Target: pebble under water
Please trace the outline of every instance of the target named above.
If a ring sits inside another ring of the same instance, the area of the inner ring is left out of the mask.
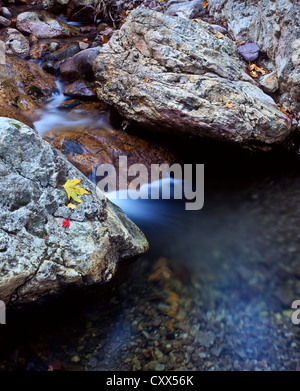
[[[244,152],[233,152],[222,146],[205,146],[199,144],[181,146],[181,163],[205,163],[205,206],[199,211],[186,211],[182,200],[125,200],[121,206],[129,217],[142,229],[151,244],[149,252],[131,264],[124,263],[111,283],[82,292],[69,293],[40,307],[8,312],[7,323],[0,339],[0,369],[51,370],[294,370],[300,367],[300,328],[291,321],[291,303],[300,298],[300,202],[300,164],[283,153],[267,153],[262,157],[249,155]]]

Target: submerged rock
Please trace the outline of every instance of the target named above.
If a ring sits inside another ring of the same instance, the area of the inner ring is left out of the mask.
[[[111,279],[119,261],[142,254],[147,250],[148,244],[143,234],[124,214],[121,210],[106,199],[102,192],[59,153],[30,128],[15,120],[0,118],[0,189],[1,193],[0,206],[0,299],[11,305],[20,305],[25,303],[40,302],[46,297],[58,295],[69,287],[82,287],[98,283],[103,283]],[[67,209],[68,200],[65,190],[61,187],[67,179],[82,178],[81,186],[92,194],[81,196],[84,203],[74,210]],[[64,218],[69,220],[69,228],[62,228]]]
[[[167,147],[160,146],[152,142],[144,140],[136,136],[128,134],[122,131],[104,127],[100,128],[90,127],[85,126],[84,128],[70,129],[58,129],[44,133],[43,138],[60,151],[82,172],[87,176],[93,172],[91,171],[101,164],[109,163],[114,165],[118,176],[119,171],[118,160],[120,156],[127,156],[129,166],[136,163],[143,164],[150,173],[151,164],[171,164],[175,162],[175,157]],[[151,182],[150,179],[143,182],[147,183]]]
[[[93,87],[89,87],[86,82],[82,81],[76,81],[69,85],[63,90],[63,94],[72,98],[83,99],[81,100],[89,99],[96,100],[97,96],[95,92]]]
[[[105,103],[113,105],[125,118],[148,128],[186,134],[192,136],[211,138],[239,144],[250,148],[269,149],[274,144],[281,143],[287,136],[291,129],[290,119],[279,110],[272,98],[265,94],[245,72],[245,65],[240,61],[237,48],[231,40],[226,37],[218,38],[215,31],[209,24],[166,15],[145,9],[133,10],[122,27],[101,50],[94,63],[98,98]]]
[[[211,0],[209,3],[209,9],[212,16],[227,22],[229,31],[234,38],[241,41],[250,39],[260,47],[274,63],[278,75],[280,99],[281,104],[287,108],[296,112],[300,113],[300,11],[299,2],[288,0],[269,0],[257,2],[251,2],[244,0],[231,1],[217,0]]]
[[[66,37],[72,36],[80,34],[77,28],[69,25],[57,19],[53,16],[44,11],[38,12],[25,12],[18,15],[16,25],[19,30],[26,33],[33,34],[38,38],[43,38]]]

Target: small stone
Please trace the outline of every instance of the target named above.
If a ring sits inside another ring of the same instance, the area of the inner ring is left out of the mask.
[[[56,51],[56,49],[57,51],[59,47],[59,43],[55,42],[51,42],[49,46],[49,50],[52,52]]]
[[[84,42],[79,42],[79,47],[81,50],[85,50],[85,49],[89,48],[89,44]]]
[[[153,361],[151,361],[145,365],[144,364],[143,370],[146,371],[151,371],[156,370],[156,367],[161,364],[157,363],[159,362],[155,360]]]
[[[219,346],[217,347],[215,347],[211,348],[211,352],[214,356],[218,357],[220,354],[222,350],[223,349]]]
[[[203,359],[204,358],[206,358],[207,354],[203,352],[199,352],[201,353],[198,353],[198,356]]]
[[[244,59],[245,60],[249,62],[250,61],[254,61],[258,58],[259,54],[259,50],[260,50],[259,46],[254,43],[250,42],[247,42],[246,44],[239,46],[238,50],[241,55]]]
[[[161,364],[156,365],[155,370],[158,371],[163,371],[165,369],[165,365],[160,363]]]
[[[71,361],[75,363],[81,362],[80,361],[80,357],[78,355],[74,355],[76,356],[71,357]]]
[[[196,338],[197,341],[201,346],[208,347],[214,344],[215,337],[214,333],[210,331],[206,332],[199,331]]]
[[[11,25],[11,21],[2,16],[0,16],[0,27],[9,27]]]
[[[264,91],[268,93],[272,93],[276,91],[279,87],[277,75],[277,72],[275,71],[272,72],[262,77],[259,82]],[[294,252],[289,250],[288,248],[288,252]]]
[[[7,7],[3,7],[2,10],[2,16],[6,18],[11,18],[12,16],[12,15],[8,8]]]

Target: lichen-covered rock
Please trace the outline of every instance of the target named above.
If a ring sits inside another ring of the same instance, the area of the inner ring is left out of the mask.
[[[111,279],[119,261],[142,254],[148,247],[147,241],[141,231],[124,215],[122,211],[106,199],[102,192],[85,177],[62,155],[53,148],[30,128],[17,121],[0,117],[0,295],[0,299],[11,305],[20,305],[25,303],[40,302],[46,297],[59,294],[69,287],[82,287],[97,283],[103,283]],[[82,178],[81,186],[92,194],[81,196],[83,203],[74,210],[67,209],[68,200],[65,191],[61,186],[69,179]],[[69,228],[62,228],[62,221],[67,218],[70,222]]]
[[[101,50],[94,63],[98,98],[106,103],[114,106],[127,119],[147,127],[195,136],[206,137],[236,143],[251,148],[269,149],[273,144],[281,143],[287,136],[291,129],[290,119],[280,111],[271,97],[265,94],[245,72],[245,66],[239,58],[237,48],[233,42],[226,37],[218,39],[214,29],[204,22],[199,23],[178,17],[168,16],[157,12],[139,8],[132,12],[122,27]]]
[[[0,31],[0,38],[5,44],[6,53],[9,54],[13,54],[25,57],[28,55],[30,49],[30,45],[28,39],[21,34],[18,30],[11,28],[7,28]]]
[[[46,38],[63,37],[74,36],[80,34],[77,28],[69,25],[57,19],[53,16],[44,11],[38,12],[25,12],[18,15],[16,25],[19,30],[26,33],[33,34],[38,38]]]
[[[260,47],[261,51],[265,52],[275,65],[278,77],[279,85],[280,101],[286,108],[299,113],[300,111],[300,5],[298,0],[263,0],[265,1],[245,0],[230,1],[222,0],[211,0],[209,3],[209,9],[212,16],[217,19],[222,20],[227,22],[229,31],[236,40],[246,40],[250,39]]]

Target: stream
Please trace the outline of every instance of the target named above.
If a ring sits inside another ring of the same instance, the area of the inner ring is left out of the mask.
[[[125,212],[144,232],[150,244],[150,251],[133,263],[120,265],[118,273],[110,283],[81,292],[73,292],[37,308],[8,312],[5,334],[1,340],[0,365],[1,369],[52,370],[284,370],[294,370],[300,366],[300,337],[299,326],[292,324],[291,303],[300,298],[300,202],[300,164],[282,150],[256,156],[221,145],[196,142],[178,143],[178,140],[166,140],[178,151],[180,163],[205,163],[205,206],[199,211],[185,211],[184,200],[119,200],[119,204]],[[80,111],[71,115],[56,108],[66,98],[61,94],[62,86],[58,84],[60,92],[47,105],[40,119],[34,123],[40,135],[61,126],[71,127],[82,126],[92,123],[106,128],[110,126],[107,113],[86,119]]]

